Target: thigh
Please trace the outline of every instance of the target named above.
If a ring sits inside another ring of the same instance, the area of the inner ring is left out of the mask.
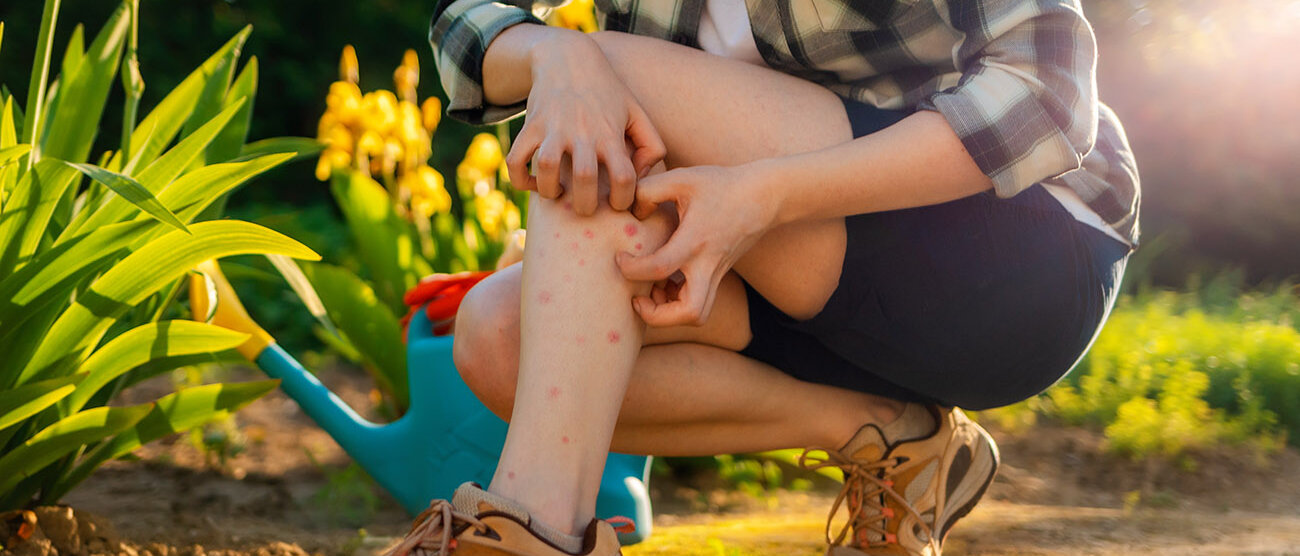
[[[767,68],[730,60],[667,41],[619,33],[603,33],[597,38],[616,71],[633,92],[654,123],[668,150],[668,166],[731,165],[821,149],[852,140],[852,130],[840,98],[819,85]],[[818,312],[836,287],[844,255],[845,232],[843,219],[794,223],[769,231],[734,268],[753,287],[785,313],[804,319]]]

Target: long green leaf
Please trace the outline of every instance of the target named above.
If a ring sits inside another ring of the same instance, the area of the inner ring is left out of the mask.
[[[67,165],[76,169],[92,179],[106,186],[121,198],[162,222],[188,233],[186,226],[170,211],[159,202],[149,190],[132,178],[106,169],[101,167],[82,163],[66,162]]]
[[[155,160],[137,176],[137,181],[153,194],[160,192],[180,176],[182,172],[196,160],[238,112],[240,105],[234,105],[216,116],[197,131],[187,137],[165,154]],[[59,241],[76,233],[126,219],[134,213],[131,206],[125,199],[115,197],[110,199],[92,213],[88,212],[71,225]]]
[[[200,92],[193,106],[193,111],[182,129],[182,136],[187,135],[195,130],[204,122],[209,120],[223,108],[236,67],[236,62],[243,44],[232,52],[233,56],[228,62],[219,66],[211,75]],[[251,32],[251,26],[244,29],[240,34],[246,36],[246,33]]]
[[[86,161],[98,130],[98,126],[118,70],[119,61],[129,28],[126,6],[122,5],[114,12],[87,51],[83,60],[72,75],[60,75],[58,96],[52,99],[40,147],[41,155],[72,162]]]
[[[239,156],[241,148],[246,141],[252,118],[255,97],[258,85],[258,61],[256,57],[251,57],[228,91],[223,106],[227,109],[232,106],[240,105],[239,113],[229,125],[225,127],[207,151],[206,161],[210,163],[227,162]]]
[[[73,392],[78,382],[87,376],[83,374],[76,374],[24,385],[12,390],[0,391],[0,432],[53,405]]]
[[[357,253],[373,279],[376,293],[393,313],[404,310],[402,298],[405,292],[416,284],[420,276],[415,270],[418,247],[410,225],[394,212],[387,191],[375,181],[357,172],[336,174],[331,186],[333,195],[343,213],[357,248]]]
[[[84,26],[79,23],[74,29],[66,48],[61,68],[61,74],[66,76],[74,74],[79,68],[85,57]]]
[[[338,332],[328,317],[327,311],[322,300],[301,268],[290,258],[280,255],[266,255],[267,259],[280,274],[317,322],[331,334],[337,334]]]
[[[237,160],[244,160],[258,157],[266,154],[291,153],[295,155],[291,161],[295,161],[316,156],[324,149],[323,145],[314,139],[295,137],[275,137],[261,140],[244,145]]]
[[[188,222],[216,199],[253,178],[286,162],[292,155],[281,154],[266,156],[245,162],[216,164],[202,167],[182,176],[158,194],[159,200],[169,207],[174,207],[176,214],[184,221]]]
[[[37,47],[28,86],[27,103],[22,130],[22,136],[26,144],[37,145],[40,131],[40,115],[44,113],[44,104],[52,53],[52,47],[59,8],[60,0],[46,0],[38,34]],[[38,155],[33,155],[32,161]],[[0,268],[0,273],[5,269]]]
[[[315,260],[320,257],[300,243],[268,229],[250,223],[232,220],[197,223],[190,227],[191,236],[179,231],[173,231],[146,244],[124,259],[94,282],[56,321],[18,379],[20,383],[47,373],[57,376],[78,364],[93,345],[97,344],[107,328],[130,309],[204,260],[242,254],[278,253],[298,258]]]
[[[0,216],[0,276],[6,276],[35,251],[38,244],[45,235],[51,217],[64,192],[75,183],[79,174],[58,160],[41,160],[34,168],[23,175],[9,197],[5,201],[5,210]]]
[[[172,434],[180,433],[222,418],[266,394],[279,384],[278,379],[252,382],[216,384],[183,389],[157,400],[152,410],[133,427],[122,432],[98,448],[84,460],[55,488],[59,490],[46,498],[57,499],[88,477],[101,464],[111,459],[123,456],[145,444]]]
[[[16,122],[18,118],[12,96],[6,98],[3,104],[3,111],[0,115],[0,148],[8,148],[16,145],[18,137],[17,135]]]
[[[31,150],[31,146],[26,144],[22,144],[0,149],[0,166],[3,166],[25,155]]]
[[[216,352],[235,348],[246,340],[249,335],[209,324],[182,320],[149,323],[135,328],[116,337],[95,351],[80,367],[77,374],[88,373],[87,378],[78,385],[74,394],[68,397],[62,406],[66,415],[78,411],[101,388],[128,371],[153,359]]]
[[[400,323],[395,315],[375,294],[372,288],[348,270],[325,264],[303,264],[303,270],[323,302],[331,319],[358,351],[376,374],[375,378],[383,389],[393,393],[401,406],[406,407],[408,402],[406,358]]]
[[[34,474],[51,463],[71,453],[86,444],[99,441],[120,433],[139,422],[152,408],[150,403],[143,406],[110,408],[102,407],[84,411],[56,422],[30,438],[22,445],[0,458],[0,492],[7,492],[21,480]]]
[[[191,118],[203,92],[207,89],[209,82],[219,75],[226,75],[235,62],[252,29],[245,28],[226,43],[189,75],[163,99],[137,127],[132,136],[131,151],[143,166],[151,164]],[[201,121],[210,121],[210,117]]]
[[[18,326],[56,300],[70,298],[75,287],[104,268],[105,264],[125,254],[125,249],[146,231],[160,225],[150,219],[109,225],[86,233],[42,251],[27,265],[0,281],[0,325],[7,327]]]

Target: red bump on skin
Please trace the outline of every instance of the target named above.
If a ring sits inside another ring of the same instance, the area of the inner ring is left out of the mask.
[[[559,232],[555,232],[553,236],[555,238],[559,238],[561,234]]]
[[[611,330],[608,334],[608,339],[609,343],[619,343],[621,336],[617,331]]]
[[[550,302],[552,298],[551,293],[547,291],[543,291],[538,294],[538,301],[543,304],[546,304]]]
[[[638,227],[634,224],[630,223],[625,225],[624,230],[625,234],[629,237],[634,237],[638,232]]]
[[[578,261],[578,265],[581,266],[585,266],[585,259],[581,259]]]
[[[565,273],[562,278],[565,283],[569,283],[572,279],[570,275],[566,274]]]
[[[509,471],[507,475],[509,479],[515,479],[516,474],[512,471]]]
[[[578,250],[579,249],[579,245],[577,242],[573,242],[570,244],[570,248],[574,250]]]
[[[643,245],[640,243],[636,243],[635,245],[635,249],[637,250],[641,250],[643,249]]]
[[[579,335],[575,337],[575,339],[576,343],[580,345],[585,344],[586,340],[586,337],[582,335]]]
[[[571,443],[570,442],[570,440],[568,436],[563,436],[562,439],[562,443],[567,444]]]
[[[593,239],[594,237],[594,233],[593,231],[589,229],[585,229],[583,233],[584,237],[588,238],[589,239]]]
[[[565,209],[570,210],[572,209],[572,203],[566,201],[564,204]]]
[[[559,397],[561,390],[557,387],[553,386],[548,389],[548,397],[551,399],[555,399]]]

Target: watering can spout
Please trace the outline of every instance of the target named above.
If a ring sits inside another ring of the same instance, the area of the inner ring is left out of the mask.
[[[197,267],[198,273],[191,274],[190,281],[191,304],[195,317],[225,328],[249,334],[249,340],[237,348],[242,355],[265,371],[268,376],[281,380],[280,388],[301,406],[305,413],[337,440],[346,451],[354,455],[365,452],[358,446],[349,446],[381,426],[362,418],[279,346],[271,335],[253,321],[214,261],[206,261]]]

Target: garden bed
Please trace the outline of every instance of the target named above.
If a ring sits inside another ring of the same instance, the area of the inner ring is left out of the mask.
[[[220,466],[182,437],[152,444],[136,452],[142,461],[108,463],[64,501],[97,524],[99,541],[82,534],[82,552],[153,554],[234,554],[249,555],[374,553],[406,530],[409,518],[383,493],[349,467],[347,455],[278,390],[237,414],[245,449]],[[995,430],[1005,464],[986,501],[949,540],[947,554],[1115,554],[1148,551],[1172,553],[1289,554],[1300,548],[1300,484],[1292,479],[1300,473],[1300,454],[1291,448],[1264,462],[1245,449],[1224,449],[1214,455],[1200,454],[1192,471],[1165,464],[1134,463],[1102,452],[1102,435],[1080,429],[1041,425],[1013,436]],[[825,510],[835,495],[832,484],[816,482],[810,492],[781,491],[757,497],[718,487],[714,480],[654,478],[651,485],[657,514],[654,536],[630,554],[817,554]],[[356,408],[368,408],[368,380],[359,373],[336,370],[323,371],[321,378]],[[164,376],[127,391],[123,404],[136,396],[146,399],[171,386]],[[253,371],[238,369],[220,379],[237,381],[259,378]]]

